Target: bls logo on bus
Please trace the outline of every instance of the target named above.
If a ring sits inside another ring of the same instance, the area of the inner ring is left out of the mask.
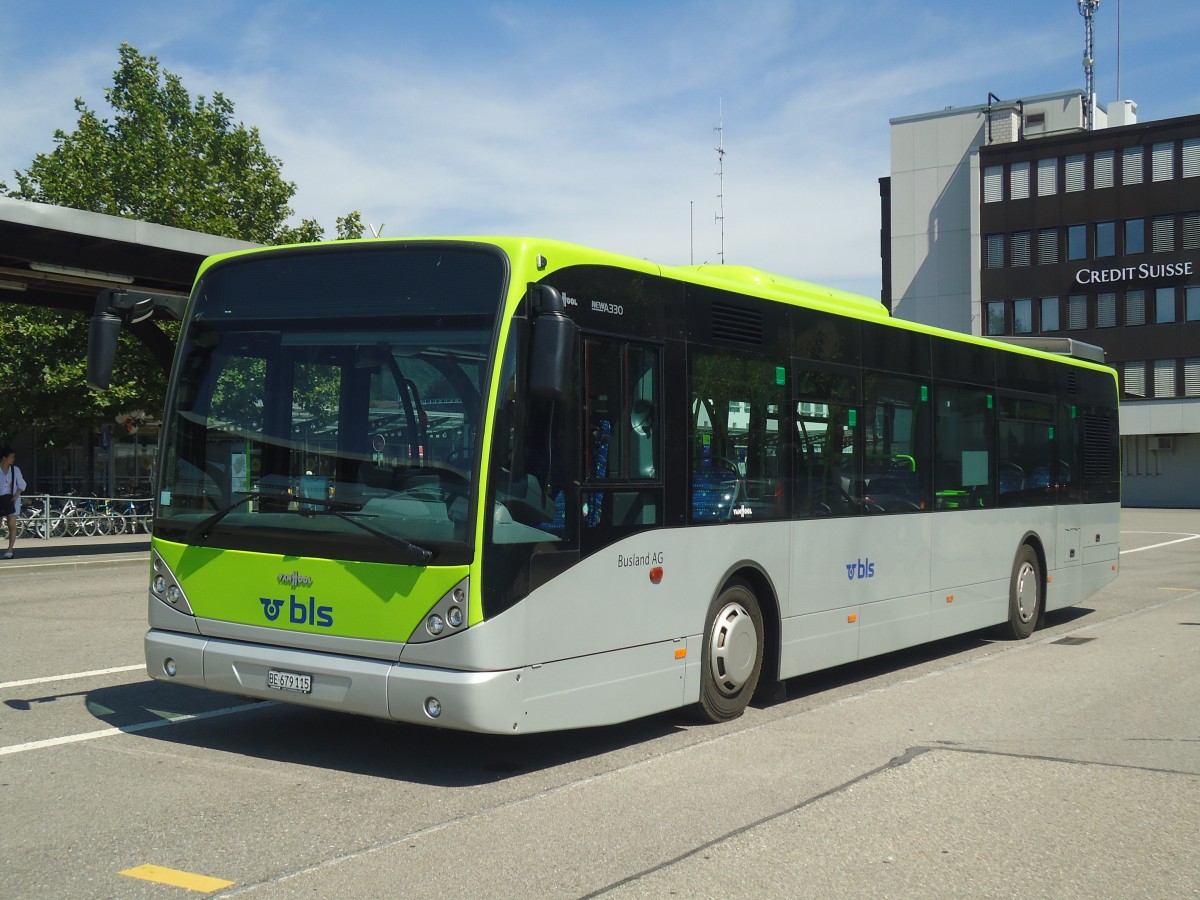
[[[869,558],[865,559],[860,558],[854,563],[850,563],[846,564],[847,575],[849,580],[860,579],[873,578],[875,573],[875,564]]]
[[[296,599],[296,595],[292,594],[289,601],[269,598],[258,598],[263,606],[265,618],[273,623],[279,619],[285,604],[287,604],[290,623],[298,625],[308,624],[319,627],[328,628],[333,626],[333,606],[316,606],[315,597],[310,597],[307,604]]]

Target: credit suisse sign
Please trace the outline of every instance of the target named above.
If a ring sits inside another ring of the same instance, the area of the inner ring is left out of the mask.
[[[1186,262],[1148,263],[1132,266],[1097,269],[1084,268],[1076,271],[1075,280],[1080,285],[1113,283],[1126,281],[1145,280],[1169,277],[1184,277],[1194,275],[1195,263],[1191,261]]]

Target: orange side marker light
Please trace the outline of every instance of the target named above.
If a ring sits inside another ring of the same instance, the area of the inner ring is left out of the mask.
[[[847,619],[848,623],[855,623],[857,620],[857,614],[848,614]]]
[[[686,658],[687,652],[686,647],[676,649],[674,654],[676,659],[682,659]]]

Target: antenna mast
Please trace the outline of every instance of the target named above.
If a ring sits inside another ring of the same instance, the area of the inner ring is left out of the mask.
[[[725,263],[724,242],[724,222],[723,197],[723,161],[725,153],[723,145],[723,102],[722,102],[718,124],[714,129],[718,136],[718,146],[715,148],[718,156],[718,169],[716,174],[719,180],[719,190],[718,194],[719,210],[715,215],[715,221],[720,225],[720,247],[719,256],[721,264]]]
[[[1094,71],[1094,39],[1093,18],[1101,0],[1077,0],[1078,10],[1085,20],[1085,46],[1083,58],[1083,64],[1085,75],[1085,124],[1086,130],[1090,131],[1094,129],[1095,86]]]

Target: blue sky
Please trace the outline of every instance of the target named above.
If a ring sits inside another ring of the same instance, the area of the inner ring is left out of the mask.
[[[889,173],[889,119],[954,106],[984,105],[989,91],[1004,99],[1082,88],[1084,24],[1074,0],[922,0],[673,2],[436,2],[251,2],[122,0],[114,3],[6,0],[0,6],[0,179],[51,149],[54,128],[74,129],[77,95],[103,115],[121,41],[157,57],[194,95],[220,91],[235,103],[236,119],[255,126],[298,190],[291,204],[299,217],[315,217],[332,234],[335,217],[355,208],[386,234],[531,234],[576,241],[669,264],[720,260],[716,124],[724,122],[724,259],[878,296],[880,279],[878,178]],[[1200,113],[1200,4],[1192,0],[1124,0],[1120,4],[1120,94],[1138,102],[1140,121]],[[1102,105],[1117,98],[1117,0],[1102,0],[1097,16],[1097,88]]]

